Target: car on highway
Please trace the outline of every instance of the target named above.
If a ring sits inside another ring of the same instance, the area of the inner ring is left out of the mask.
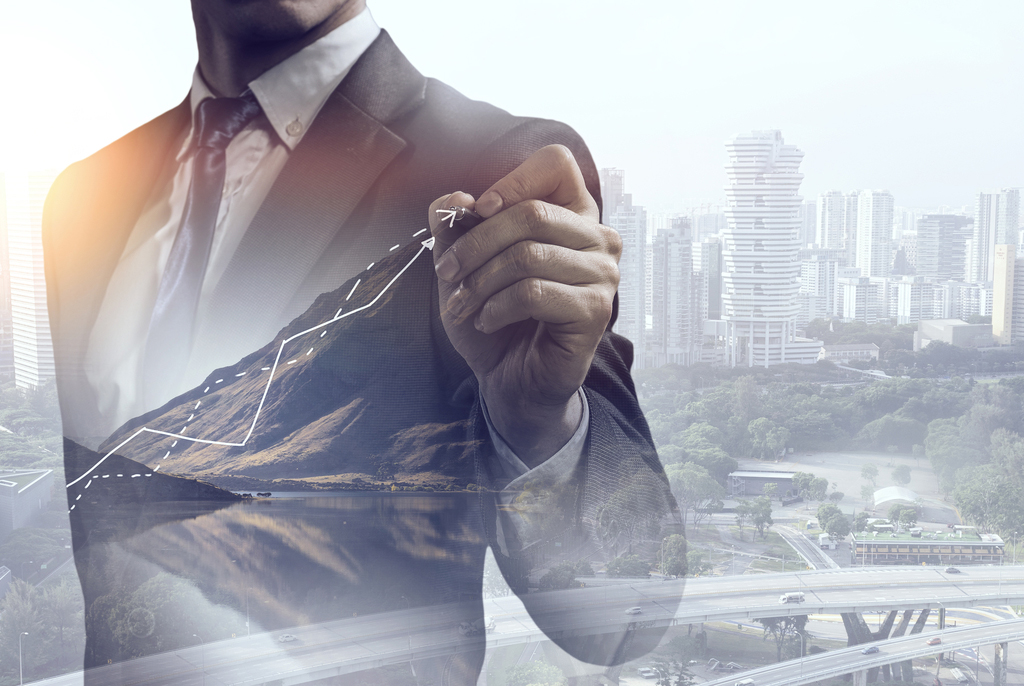
[[[642,614],[642,608],[638,606],[627,608],[629,609],[625,610],[625,614],[632,615],[637,615]]]
[[[755,686],[755,681],[751,678],[747,678],[740,681],[735,682],[734,686]]]
[[[879,646],[869,646],[861,650],[862,654],[871,654],[880,652]]]
[[[799,603],[805,602],[805,594],[802,592],[788,592],[780,596],[779,601],[780,604],[787,604],[792,602]]]
[[[297,637],[291,634],[286,633],[280,635],[277,639],[279,643],[284,643],[296,641]]]
[[[961,573],[961,570],[956,567],[952,566],[945,568],[945,573],[952,574],[957,574]]]
[[[940,637],[933,637],[926,641],[927,646],[928,645],[938,645],[942,642]]]
[[[637,671],[638,675],[646,679],[658,679],[658,672],[651,668],[639,668]]]

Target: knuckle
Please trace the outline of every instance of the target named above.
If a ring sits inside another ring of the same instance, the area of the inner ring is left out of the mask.
[[[549,218],[549,212],[546,203],[536,199],[532,199],[520,203],[523,213],[524,223],[529,231],[534,231],[548,222]]]
[[[544,286],[542,280],[535,278],[529,278],[520,282],[520,286],[518,290],[519,304],[527,310],[531,310],[538,306],[543,302],[544,296]]]
[[[622,239],[618,232],[611,228],[600,224],[601,232],[604,244],[609,253],[617,260],[621,257],[623,245]]]
[[[511,255],[510,267],[514,274],[530,274],[536,271],[539,265],[543,264],[546,256],[546,249],[544,245],[535,241],[524,241],[517,244]]]

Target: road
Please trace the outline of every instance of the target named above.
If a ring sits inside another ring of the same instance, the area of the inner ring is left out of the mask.
[[[545,593],[543,608],[530,617],[517,597],[489,599],[483,603],[486,616],[495,620],[496,630],[486,637],[490,646],[518,645],[543,638],[538,623],[550,632],[599,633],[622,631],[633,621],[658,626],[800,614],[829,614],[897,609],[1011,605],[1024,603],[1024,567],[969,567],[961,574],[946,574],[941,567],[869,567],[729,577],[715,577],[669,581],[643,581]],[[280,632],[222,641],[169,652],[95,670],[96,684],[199,685],[207,678],[215,684],[258,684],[276,680],[284,686],[372,668],[482,648],[481,638],[466,638],[457,631],[458,620],[468,612],[465,606],[439,606],[385,613],[287,629],[298,640],[280,644],[276,639]],[[46,686],[68,686],[82,682],[80,676],[71,675],[37,682]],[[806,603],[779,604],[779,595],[789,591],[804,591]],[[684,595],[676,613],[666,609],[665,601]],[[641,606],[642,615],[624,615],[625,608]],[[968,645],[977,645],[980,639],[972,637]]]
[[[731,686],[739,680],[750,678],[758,686],[799,686],[828,678],[910,659],[932,656],[940,652],[971,648],[981,644],[993,642],[1016,641],[1024,639],[1024,619],[1015,619],[929,633],[926,637],[941,636],[941,646],[927,646],[925,635],[917,634],[875,644],[882,648],[877,654],[863,655],[860,646],[837,650],[735,674],[709,682],[705,686]]]
[[[799,531],[787,526],[778,526],[775,530],[806,562],[812,569],[840,569],[839,565],[827,555],[822,552],[820,548]]]

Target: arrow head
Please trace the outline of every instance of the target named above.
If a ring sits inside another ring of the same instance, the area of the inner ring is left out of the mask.
[[[453,226],[458,211],[453,208],[445,208],[434,210],[441,218],[441,222],[448,221],[450,229]]]
[[[421,246],[422,245],[429,250],[433,249],[435,241],[434,236],[428,239],[421,242]]]

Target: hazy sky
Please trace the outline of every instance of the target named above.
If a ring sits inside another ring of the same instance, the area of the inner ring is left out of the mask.
[[[480,0],[368,0],[374,16],[421,71],[512,112],[565,120],[587,139],[598,165],[625,168],[628,189],[653,211],[671,211],[696,200],[722,198],[726,139],[752,129],[777,128],[804,152],[802,193],[809,198],[826,189],[889,188],[900,206],[966,205],[980,188],[1024,185],[1024,2],[894,2],[685,2],[520,0],[515,3]],[[185,95],[196,58],[188,0],[52,0],[6,4],[0,15],[0,131],[0,169],[58,167],[86,155],[179,102]]]

